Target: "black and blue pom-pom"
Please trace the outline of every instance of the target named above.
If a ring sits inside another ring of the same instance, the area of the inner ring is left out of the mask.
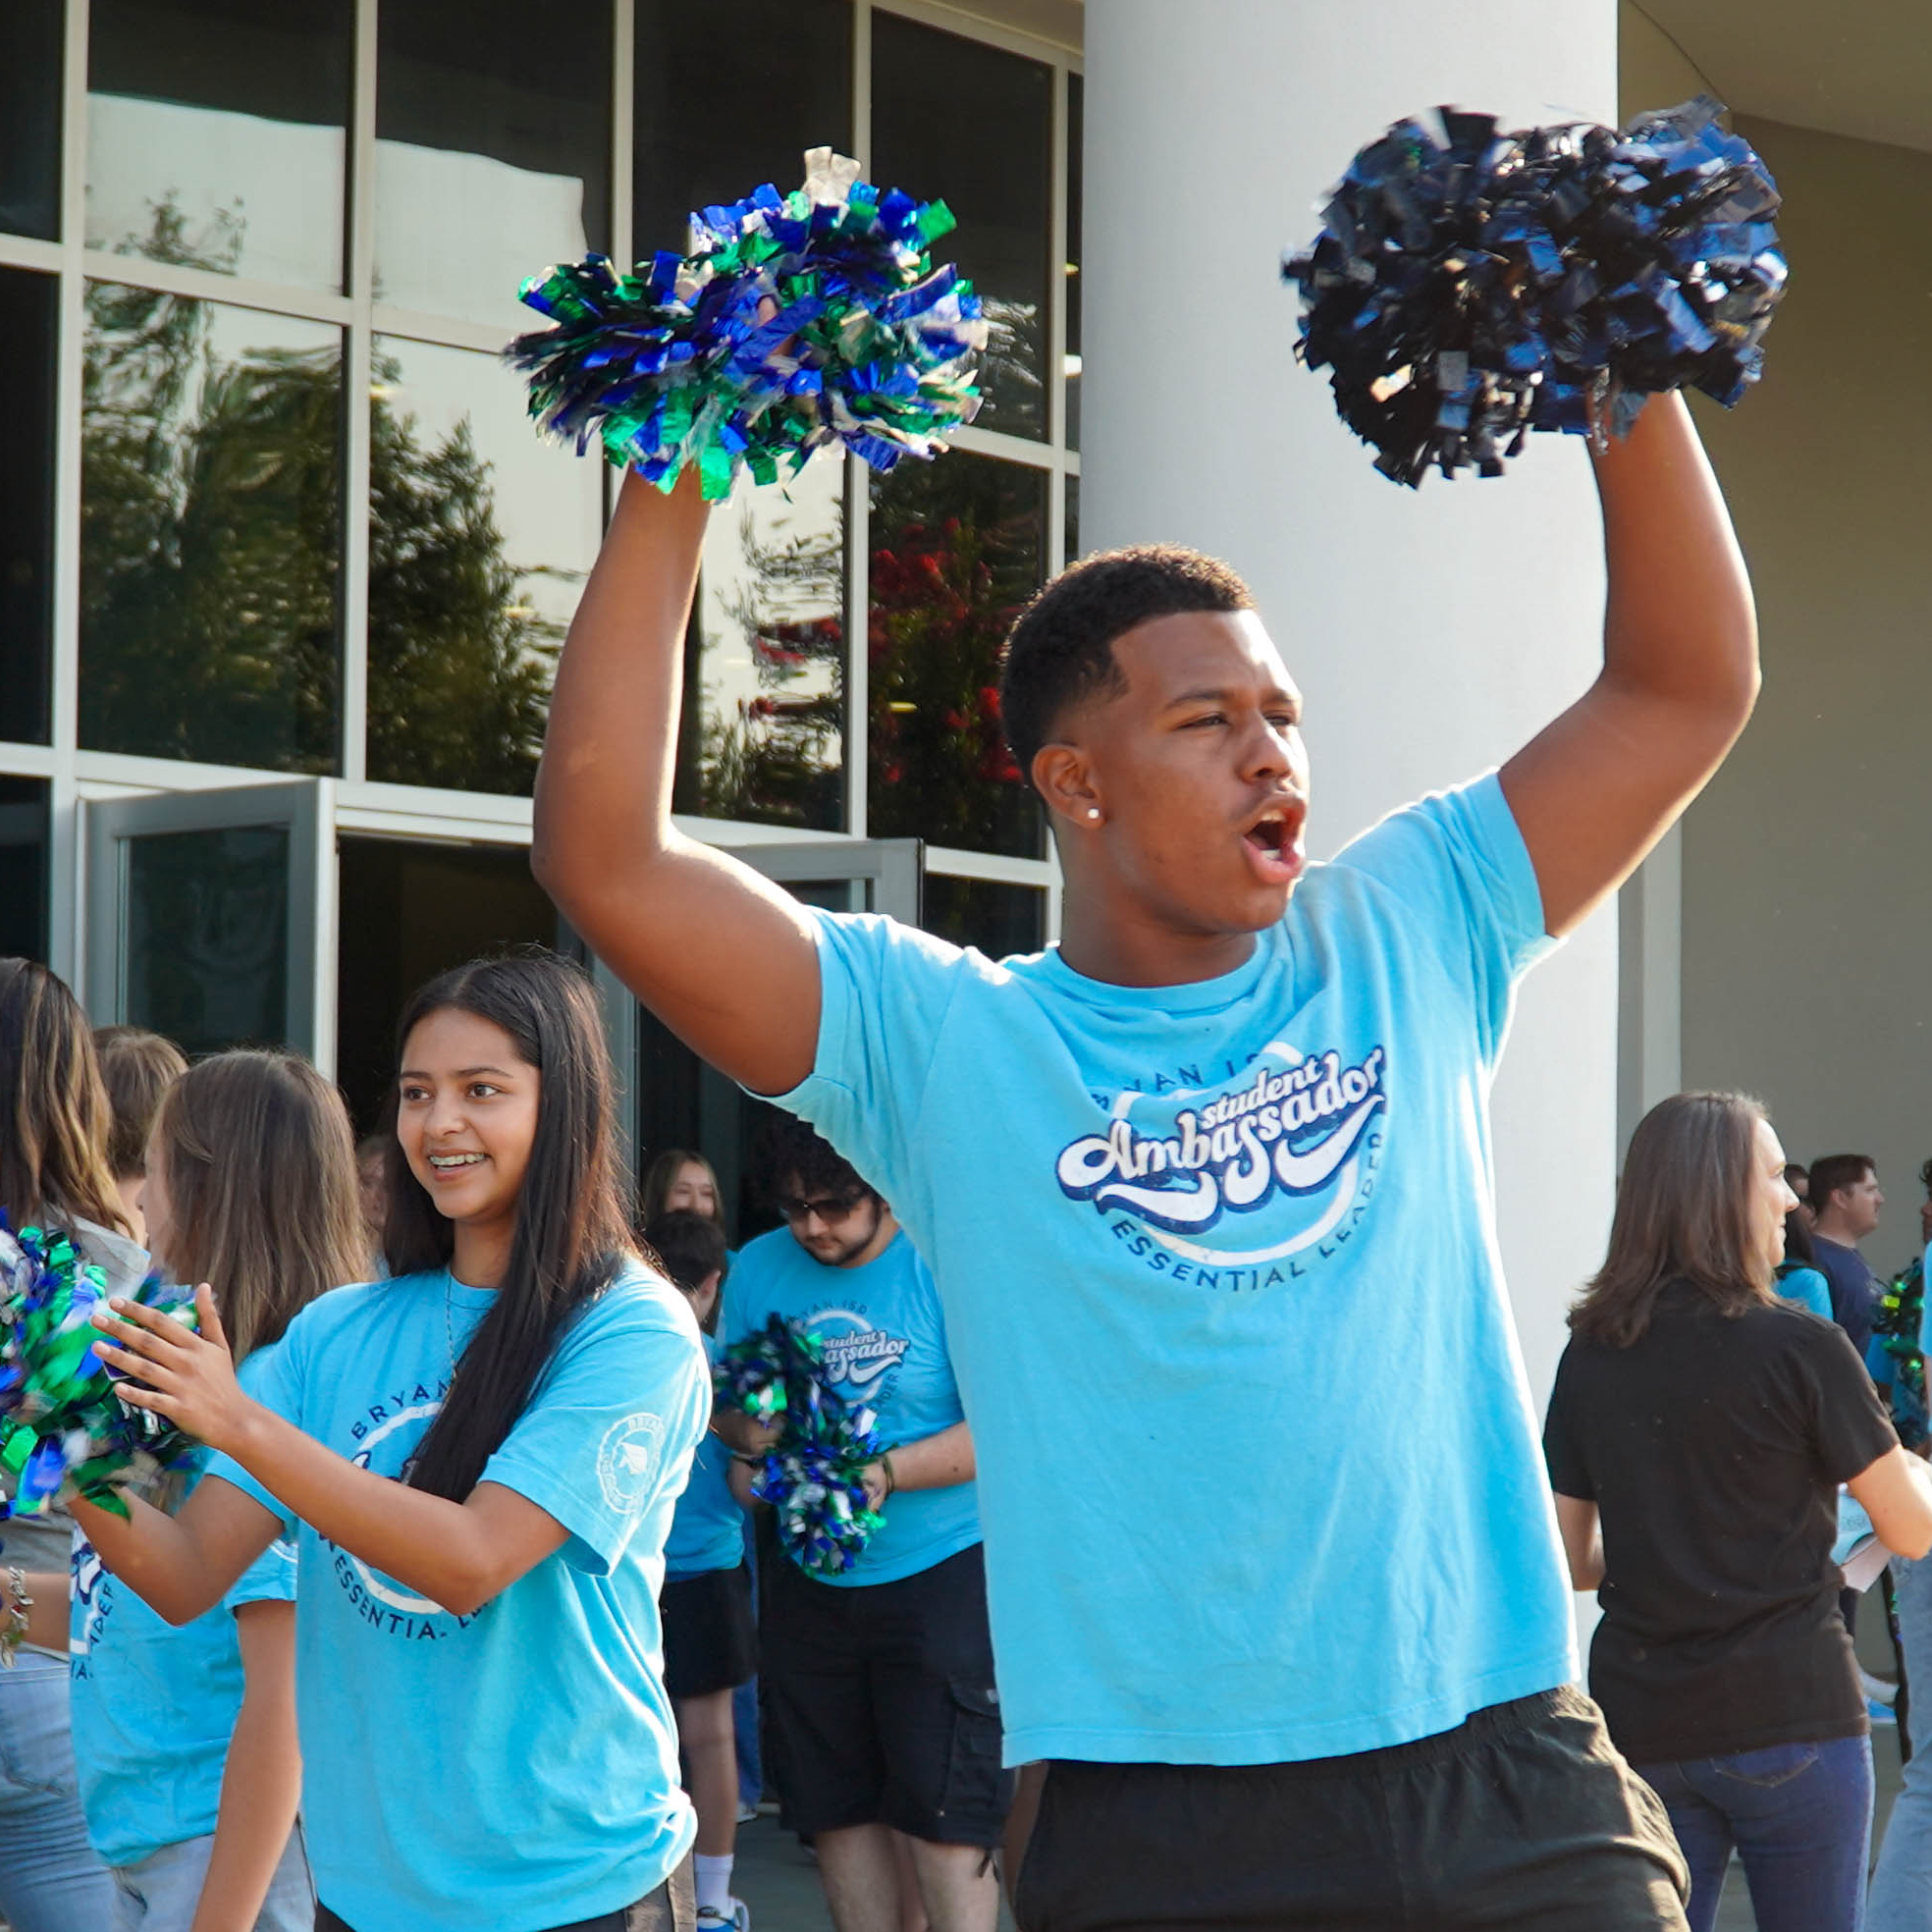
[[[1338,411],[1393,480],[1415,487],[1430,467],[1497,475],[1530,430],[1625,432],[1649,394],[1692,386],[1729,407],[1760,374],[1763,338],[1788,273],[1772,219],[1781,203],[1768,170],[1746,142],[1719,125],[1720,104],[1702,96],[1676,109],[1640,116],[1622,133],[1585,125],[1501,133],[1493,117],[1439,108],[1432,124],[1404,120],[1359,153],[1332,194],[1316,241],[1282,266],[1303,296],[1300,359],[1330,371]]]

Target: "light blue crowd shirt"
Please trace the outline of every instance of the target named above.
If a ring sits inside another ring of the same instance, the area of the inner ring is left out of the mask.
[[[880,1436],[887,1446],[922,1440],[963,1421],[964,1414],[947,1348],[944,1322],[932,1274],[902,1229],[874,1261],[845,1269],[820,1263],[783,1228],[751,1241],[741,1252],[728,1283],[725,1321],[732,1341],[763,1328],[773,1313],[802,1325],[823,1343],[830,1386],[848,1401],[874,1410]],[[892,1582],[921,1572],[981,1541],[977,1486],[968,1482],[939,1488],[897,1491],[884,1504],[884,1522],[852,1570],[817,1581],[849,1587]]]
[[[811,1119],[891,1202],[939,1283],[953,1368],[974,1432],[1006,1757],[1225,1763],[1288,1761],[1384,1746],[1451,1730],[1476,1709],[1562,1685],[1576,1675],[1569,1592],[1494,1237],[1487,1098],[1520,973],[1548,946],[1535,873],[1494,775],[1396,813],[1304,879],[1283,917],[1235,972],[1199,984],[1140,989],[1093,982],[1049,952],[996,963],[876,916],[815,914],[824,1001],[814,1073],[780,1103]]]
[[[678,1498],[666,1549],[666,1573],[673,1581],[718,1571],[735,1569],[744,1559],[744,1514],[729,1490],[727,1476],[732,1458],[730,1450],[717,1435],[707,1432],[695,1452],[689,1483]],[[718,1348],[711,1336],[702,1336],[709,1364],[717,1362]]]
[[[298,1524],[296,1693],[303,1765],[303,1818],[319,1899],[358,1932],[533,1932],[618,1909],[660,1886],[690,1847],[696,1822],[680,1786],[674,1721],[663,1686],[658,1599],[671,1512],[710,1416],[710,1386],[696,1322],[682,1294],[643,1269],[631,1269],[584,1308],[563,1332],[520,1417],[481,1476],[537,1503],[568,1531],[564,1544],[470,1616],[455,1615]],[[438,1270],[334,1291],[302,1311],[251,1394],[318,1441],[382,1476],[402,1477],[449,1391],[454,1364],[493,1297]],[[209,1470],[285,1517],[263,1486],[226,1456]]]
[[[79,1788],[90,1842],[105,1864],[131,1866],[158,1851],[214,1833],[228,1749],[242,1701],[245,1681],[235,1613],[255,1601],[294,1602],[297,1561],[293,1543],[277,1539],[215,1607],[185,1626],[172,1626],[103,1568],[90,1543],[76,1530],[73,1545],[70,1654],[72,1725]],[[206,1452],[198,1452],[188,1487],[198,1476]],[[266,1364],[274,1344],[249,1358]]]

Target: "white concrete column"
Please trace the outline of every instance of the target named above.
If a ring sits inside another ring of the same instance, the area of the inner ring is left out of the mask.
[[[1390,808],[1501,761],[1586,685],[1600,660],[1603,567],[1585,452],[1575,439],[1538,436],[1502,481],[1431,479],[1415,495],[1385,481],[1335,416],[1326,382],[1293,363],[1297,296],[1278,278],[1279,251],[1312,238],[1326,191],[1356,149],[1400,117],[1444,101],[1525,122],[1616,118],[1615,0],[1096,0],[1087,7],[1083,538],[1090,547],[1166,538],[1223,555],[1245,574],[1309,701],[1316,854],[1330,851]],[[1501,1237],[1534,1399],[1544,1398],[1574,1291],[1602,1259],[1617,1151],[1617,938],[1610,907],[1529,980],[1494,1102]]]

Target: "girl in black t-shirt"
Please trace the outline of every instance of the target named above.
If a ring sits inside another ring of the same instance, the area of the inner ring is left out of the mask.
[[[1915,1556],[1932,1547],[1932,1483],[1901,1449],[1854,1350],[1841,1329],[1778,1299],[1773,1282],[1793,1197],[1779,1141],[1757,1104],[1735,1095],[1690,1094],[1664,1100],[1639,1123],[1629,1150],[1605,1263],[1575,1309],[1545,1425],[1545,1451],[1571,1574],[1578,1589],[1597,1588],[1603,1615],[1591,1647],[1590,1686],[1617,1744],[1663,1798],[1690,1868],[1691,1932],[1710,1932],[1733,1847],[1743,1859],[1760,1932],[1852,1932],[1859,1919],[1874,1790],[1867,1721],[1848,1633],[1837,1612],[1836,1489],[1847,1481],[1888,1546]]]

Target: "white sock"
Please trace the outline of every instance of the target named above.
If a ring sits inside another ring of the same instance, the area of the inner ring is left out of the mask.
[[[712,1856],[694,1853],[694,1873],[697,1909],[710,1908],[724,1916],[728,1916],[731,1908],[730,1883],[734,1861],[733,1855]]]

